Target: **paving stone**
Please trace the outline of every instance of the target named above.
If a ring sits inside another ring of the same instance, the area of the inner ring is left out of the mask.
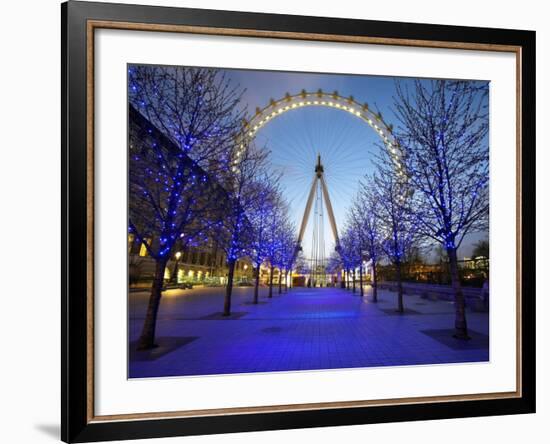
[[[382,366],[476,362],[489,361],[489,326],[487,313],[467,313],[469,326],[477,336],[469,346],[453,348],[452,327],[454,323],[454,305],[446,301],[433,302],[414,295],[404,295],[404,305],[411,312],[400,315],[396,311],[397,294],[379,289],[379,303],[372,303],[370,288],[365,290],[365,298],[358,297],[350,291],[337,288],[295,288],[283,294],[267,298],[267,289],[261,288],[259,305],[249,304],[253,299],[253,288],[234,288],[232,303],[233,311],[231,317],[222,317],[224,292],[222,288],[196,288],[192,290],[169,290],[163,293],[158,317],[157,332],[159,343],[166,337],[183,341],[178,345],[171,339],[171,345],[165,344],[165,352],[151,350],[151,358],[131,352],[142,328],[147,305],[148,293],[131,293],[129,297],[130,378],[284,371],[293,371]]]

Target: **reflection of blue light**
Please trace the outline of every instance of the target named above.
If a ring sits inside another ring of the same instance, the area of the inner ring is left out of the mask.
[[[327,312],[323,312],[321,313],[317,312],[313,312],[313,314],[315,314],[322,318],[339,318],[352,317],[356,317],[358,313],[355,311],[329,311]]]
[[[189,314],[180,319],[161,318],[158,329],[175,336],[196,336],[196,340],[154,361],[130,361],[130,378],[143,377],[255,373],[413,365],[428,365],[458,362],[479,362],[488,360],[488,348],[458,351],[453,350],[417,330],[424,328],[439,328],[452,320],[454,312],[449,308],[447,316],[422,315],[421,326],[417,325],[419,318],[386,315],[375,306],[343,290],[333,288],[311,289],[295,288],[288,293],[258,306],[239,305],[239,301],[248,301],[251,296],[250,289],[240,288],[241,299],[236,301],[239,311],[248,312],[242,318],[231,320],[197,320],[203,315],[219,311],[222,296],[212,290],[185,294],[183,298],[169,292],[163,306],[164,315],[181,311]],[[486,318],[473,318],[476,330],[488,331]],[[143,318],[130,319],[132,330],[139,331]]]

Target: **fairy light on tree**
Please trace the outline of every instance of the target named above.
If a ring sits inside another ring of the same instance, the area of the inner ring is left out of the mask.
[[[285,283],[287,278],[289,269],[292,265],[296,251],[296,227],[291,223],[288,209],[288,205],[285,202],[280,205],[281,211],[279,214],[280,223],[277,232],[276,252],[273,256],[273,262],[279,271],[278,282],[278,293],[282,294],[282,289],[283,273],[285,277]]]
[[[400,124],[396,136],[407,153],[405,160],[410,186],[416,191],[411,198],[411,206],[418,221],[417,229],[425,236],[442,245],[448,256],[455,302],[455,338],[469,339],[465,310],[465,302],[459,278],[457,251],[466,236],[470,233],[488,230],[489,208],[489,159],[488,136],[489,127],[488,82],[432,80],[428,81],[416,81],[411,90],[397,81],[394,108]]]
[[[356,253],[358,261],[360,297],[364,297],[363,268],[363,262],[366,246],[367,248],[365,231],[363,227],[363,217],[362,208],[358,207],[360,203],[356,197],[348,213],[348,223],[350,234],[354,236],[354,244],[356,249]],[[355,272],[354,274],[354,280],[355,278]]]
[[[340,241],[340,253],[344,267],[347,272],[348,282],[350,277],[352,282],[352,290],[354,294],[356,291],[356,270],[361,264],[360,246],[356,226],[348,221],[348,222],[344,228]],[[349,282],[348,287],[349,289]]]
[[[339,253],[341,258],[343,271],[343,276],[345,284],[345,288],[349,290],[350,288],[350,279],[352,263],[351,246],[352,248],[351,240],[348,232],[344,230],[341,236],[340,243]]]
[[[368,180],[371,184],[372,200],[378,203],[376,216],[380,222],[380,231],[381,235],[380,248],[384,255],[395,268],[395,276],[397,287],[397,310],[400,314],[404,312],[402,276],[402,266],[406,259],[406,255],[414,245],[423,241],[418,229],[418,220],[415,214],[411,211],[410,202],[411,189],[400,173],[392,165],[385,149],[381,148],[376,160],[377,170]]]
[[[330,255],[327,262],[327,273],[332,276],[332,281],[334,287],[338,280],[338,273],[343,270],[343,264],[341,255],[338,251],[333,251]]]
[[[266,260],[269,265],[268,299],[273,297],[273,288],[274,272],[275,268],[279,262],[279,257],[282,239],[281,236],[283,224],[286,218],[284,212],[285,212],[286,204],[282,199],[279,199],[276,204],[276,210],[271,213],[267,221],[266,240]]]
[[[269,240],[268,233],[269,221],[274,211],[276,211],[277,203],[280,198],[277,179],[266,174],[258,180],[257,186],[260,190],[260,198],[256,200],[254,207],[250,209],[248,217],[252,227],[252,238],[250,254],[255,270],[255,278],[253,303],[258,304],[259,294],[260,272],[261,266],[264,262],[268,253],[267,247]]]
[[[217,222],[225,190],[218,185],[218,177],[228,164],[236,136],[241,126],[242,114],[237,110],[241,94],[225,78],[213,70],[205,69],[132,65],[128,71],[130,125],[129,168],[129,230],[144,247],[155,262],[155,271],[145,319],[137,348],[146,349],[154,347],[157,315],[161,299],[165,268],[177,245],[182,249],[191,244],[204,244],[208,242],[207,234],[209,226]]]
[[[285,291],[287,291],[289,287],[289,282],[292,280],[292,271],[297,258],[296,243],[297,230],[295,225],[289,221],[287,216],[287,222],[284,227],[283,239],[281,257],[282,255],[282,266],[285,272]],[[289,273],[290,275],[290,281],[289,280]]]
[[[266,162],[268,151],[264,148],[260,148],[254,145],[245,145],[241,143],[234,147],[230,169],[224,175],[224,180],[229,196],[225,206],[225,211],[214,234],[221,249],[225,252],[228,269],[228,274],[224,302],[223,316],[231,315],[231,301],[235,267],[238,259],[252,256],[254,240],[254,231],[249,214],[253,218],[254,209],[259,208],[259,203],[264,196],[263,180],[269,175]]]
[[[373,303],[378,301],[378,278],[377,269],[379,260],[382,253],[381,249],[382,235],[381,229],[383,224],[379,218],[380,211],[378,200],[373,192],[374,186],[373,180],[367,177],[366,180],[361,183],[361,187],[352,208],[352,216],[359,231],[359,238],[361,250],[365,252],[371,264],[371,284],[373,291],[372,299]]]

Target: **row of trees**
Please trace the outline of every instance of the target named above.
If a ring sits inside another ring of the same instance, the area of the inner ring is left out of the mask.
[[[408,88],[397,82],[394,109],[399,124],[394,132],[395,141],[402,151],[397,167],[395,156],[387,145],[379,145],[375,163],[375,172],[364,180],[347,217],[346,225],[341,237],[340,254],[342,268],[349,273],[359,268],[361,282],[363,260],[370,260],[372,264],[373,300],[377,301],[377,265],[383,260],[392,264],[396,271],[398,301],[396,310],[403,312],[403,290],[401,278],[402,266],[407,257],[425,246],[441,245],[448,258],[455,301],[455,338],[468,339],[468,333],[464,298],[459,278],[457,251],[468,233],[488,230],[489,204],[488,186],[489,176],[488,121],[488,84],[478,82],[434,80],[430,81],[416,81],[413,88]]]
[[[247,230],[245,247],[241,250],[241,257],[246,256],[252,260],[255,271],[254,293],[253,302],[257,305],[259,298],[260,268],[265,263],[269,268],[269,283],[268,298],[273,297],[273,285],[275,269],[279,271],[279,293],[282,293],[282,281],[286,283],[290,272],[296,259],[296,228],[290,220],[288,205],[282,196],[279,186],[278,178],[265,174],[260,181],[252,182],[254,186],[256,197],[246,209],[246,215],[250,225]],[[229,315],[230,311],[227,305],[230,301],[231,286],[228,281],[224,314]]]
[[[165,268],[175,249],[214,243],[224,252],[227,259],[228,274],[223,313],[230,316],[234,272],[237,260],[247,257],[251,259],[256,269],[254,300],[257,304],[260,266],[265,263],[271,268],[269,297],[273,290],[273,272],[275,268],[288,274],[295,257],[294,244],[295,228],[289,221],[288,210],[278,186],[278,179],[270,173],[267,163],[268,151],[251,143],[242,133],[245,113],[240,107],[242,91],[237,90],[219,71],[210,69],[154,66],[130,66],[128,75],[130,114],[137,113],[152,126],[145,131],[130,131],[129,182],[129,231],[146,247],[150,257],[155,261],[155,271],[145,320],[138,345],[140,349],[154,348],[157,315],[161,299]]]

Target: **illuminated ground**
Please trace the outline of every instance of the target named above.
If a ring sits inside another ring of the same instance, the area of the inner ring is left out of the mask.
[[[229,318],[222,318],[223,288],[198,288],[191,290],[170,290],[164,293],[159,313],[157,336],[159,347],[151,352],[135,352],[134,342],[138,336],[143,322],[148,293],[130,293],[130,377],[146,377],[302,370],[489,361],[488,336],[488,313],[467,312],[472,340],[465,343],[451,338],[454,315],[452,303],[443,301],[427,301],[415,296],[405,296],[405,306],[411,311],[402,315],[394,313],[396,294],[381,290],[378,305],[370,302],[370,288],[363,299],[347,290],[326,288],[318,289],[296,288],[280,295],[275,291],[272,299],[267,298],[267,290],[262,288],[259,306],[250,304],[253,290],[249,288],[234,288],[233,315]]]

